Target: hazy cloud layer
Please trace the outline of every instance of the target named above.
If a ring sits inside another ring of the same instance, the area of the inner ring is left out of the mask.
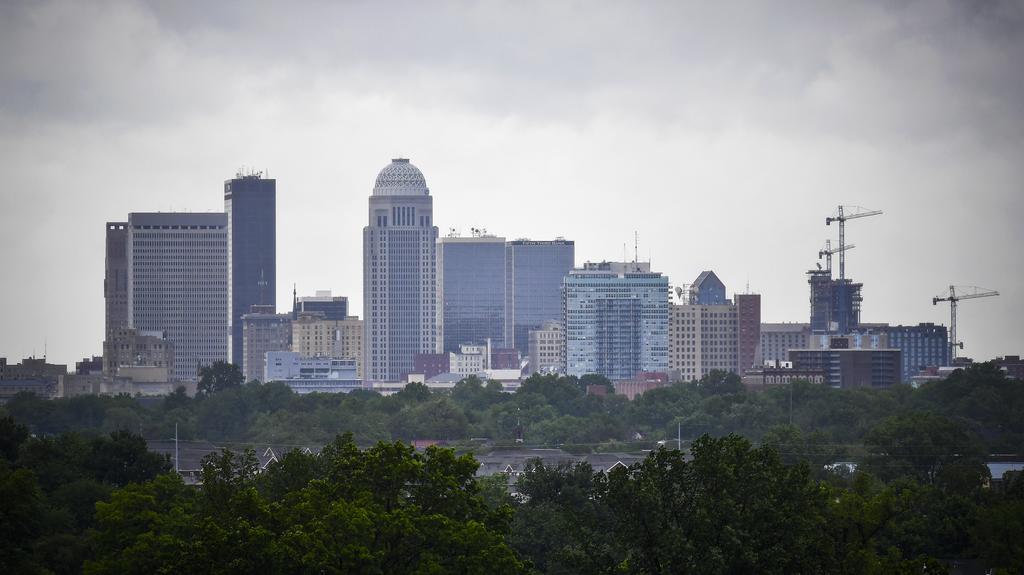
[[[0,355],[40,354],[45,339],[52,358],[66,362],[99,351],[102,335],[103,224],[139,210],[222,210],[222,182],[242,166],[265,169],[278,180],[278,302],[286,304],[294,281],[302,294],[331,287],[361,308],[361,232],[374,176],[394,155],[408,155],[424,172],[435,199],[436,222],[443,228],[483,227],[507,237],[575,238],[579,260],[619,258],[638,230],[641,254],[678,284],[692,281],[702,269],[714,268],[732,291],[760,291],[766,321],[807,321],[807,290],[803,272],[814,266],[819,246],[836,231],[822,224],[839,202],[883,209],[886,215],[849,224],[849,274],[865,284],[865,321],[948,322],[948,310],[929,302],[951,282],[999,288],[1002,297],[963,304],[961,330],[968,354],[980,357],[1024,352],[1024,337],[1016,326],[1024,290],[1019,261],[1024,232],[1018,222],[1024,200],[1024,5],[1019,2],[736,3],[458,2],[249,3],[27,2],[0,3],[0,240],[7,272],[0,275]]]

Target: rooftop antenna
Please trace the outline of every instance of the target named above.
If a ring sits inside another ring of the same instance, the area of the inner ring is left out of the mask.
[[[293,282],[293,314],[297,308],[297,284]]]
[[[634,231],[634,263],[638,263],[638,231]]]

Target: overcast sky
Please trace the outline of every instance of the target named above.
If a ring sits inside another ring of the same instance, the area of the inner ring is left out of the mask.
[[[863,321],[911,324],[949,321],[949,306],[931,304],[952,283],[998,289],[1002,296],[962,303],[959,323],[966,354],[981,359],[1024,352],[1024,225],[1024,2],[762,2],[601,2],[64,2],[0,1],[0,355],[14,360],[35,353],[63,363],[101,352],[103,317],[104,222],[124,220],[129,211],[222,211],[224,182],[241,168],[266,170],[277,181],[278,305],[289,306],[293,282],[302,295],[329,288],[361,310],[361,242],[375,174],[395,156],[407,157],[423,171],[434,199],[435,221],[442,231],[480,227],[509,238],[575,239],[578,261],[620,259],[638,231],[639,253],[678,286],[713,268],[732,292],[761,292],[764,321],[808,321],[808,289],[804,273],[818,262],[817,250],[838,231],[823,224],[839,203],[884,210],[884,215],[848,223],[848,276],[864,283]]]

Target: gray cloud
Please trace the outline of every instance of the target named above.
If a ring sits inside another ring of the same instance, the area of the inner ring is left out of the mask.
[[[806,288],[802,277],[828,233],[821,220],[840,202],[886,209],[885,217],[852,225],[851,272],[866,283],[865,319],[876,321],[945,321],[927,299],[951,281],[999,288],[1005,297],[976,303],[964,318],[969,351],[982,356],[1023,351],[1024,339],[1004,319],[1018,315],[1024,282],[1012,261],[1024,235],[1014,216],[1024,208],[1020,159],[1024,154],[1024,8],[1020,2],[912,2],[776,4],[535,2],[173,3],[122,2],[17,2],[0,4],[0,164],[6,179],[0,198],[0,240],[8,266],[28,272],[0,277],[0,353],[25,354],[47,337],[60,360],[99,351],[102,316],[102,223],[139,209],[218,209],[220,183],[242,165],[268,168],[279,180],[279,300],[296,280],[305,291],[330,286],[359,302],[359,234],[372,178],[392,155],[407,154],[425,171],[443,227],[481,225],[513,237],[566,235],[578,240],[580,258],[616,258],[637,228],[656,265],[680,283],[713,266],[735,291],[749,283],[764,294],[766,318],[800,320],[806,316]]]

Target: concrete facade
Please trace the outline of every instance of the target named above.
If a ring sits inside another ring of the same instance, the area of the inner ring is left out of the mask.
[[[713,370],[721,370],[739,374],[739,313],[736,305],[730,303],[722,305],[674,304],[669,305],[669,335],[668,340],[669,358],[668,371],[677,380],[690,381],[699,379]]]
[[[246,381],[258,380],[262,381],[265,365],[265,353],[273,351],[289,351],[292,337],[292,323],[290,314],[279,314],[273,313],[273,306],[252,306],[250,313],[241,316],[242,330],[242,364],[241,368]]]
[[[173,378],[175,371],[175,350],[174,343],[165,337],[163,332],[155,331],[148,332],[127,328],[122,328],[113,331],[104,343],[103,372],[105,376],[111,377],[119,375],[120,370],[127,367],[155,367],[167,369]]]
[[[138,331],[163,332],[175,346],[174,378],[183,381],[197,381],[199,367],[229,360],[229,295],[227,215],[223,213],[131,213],[128,219],[128,256],[129,324]]]
[[[105,307],[105,339],[115,330],[129,327],[128,318],[128,263],[127,254],[128,222],[109,222],[106,224],[104,293]]]
[[[365,329],[364,322],[357,317],[348,317],[338,320],[326,319],[323,312],[302,312],[291,322],[291,349],[304,357],[324,357],[347,358],[356,360],[358,378],[364,379],[363,359],[365,354],[363,340]]]
[[[437,313],[436,242],[439,230],[433,224],[432,201],[422,173],[406,159],[398,158],[380,172],[369,200],[368,223],[363,232],[364,356],[363,369],[368,382],[401,381],[414,369],[414,356],[419,353],[434,353],[438,346]]]
[[[762,323],[760,327],[760,351],[762,363],[767,362],[776,362],[788,361],[788,350],[793,349],[806,349],[811,333],[810,325],[806,323]]]
[[[734,299],[737,310],[738,330],[737,360],[738,366],[738,374],[741,375],[750,369],[758,367],[762,364],[761,349],[761,294],[735,294]]]
[[[538,329],[529,331],[529,368],[532,373],[565,373],[565,333],[560,321],[547,321]]]

